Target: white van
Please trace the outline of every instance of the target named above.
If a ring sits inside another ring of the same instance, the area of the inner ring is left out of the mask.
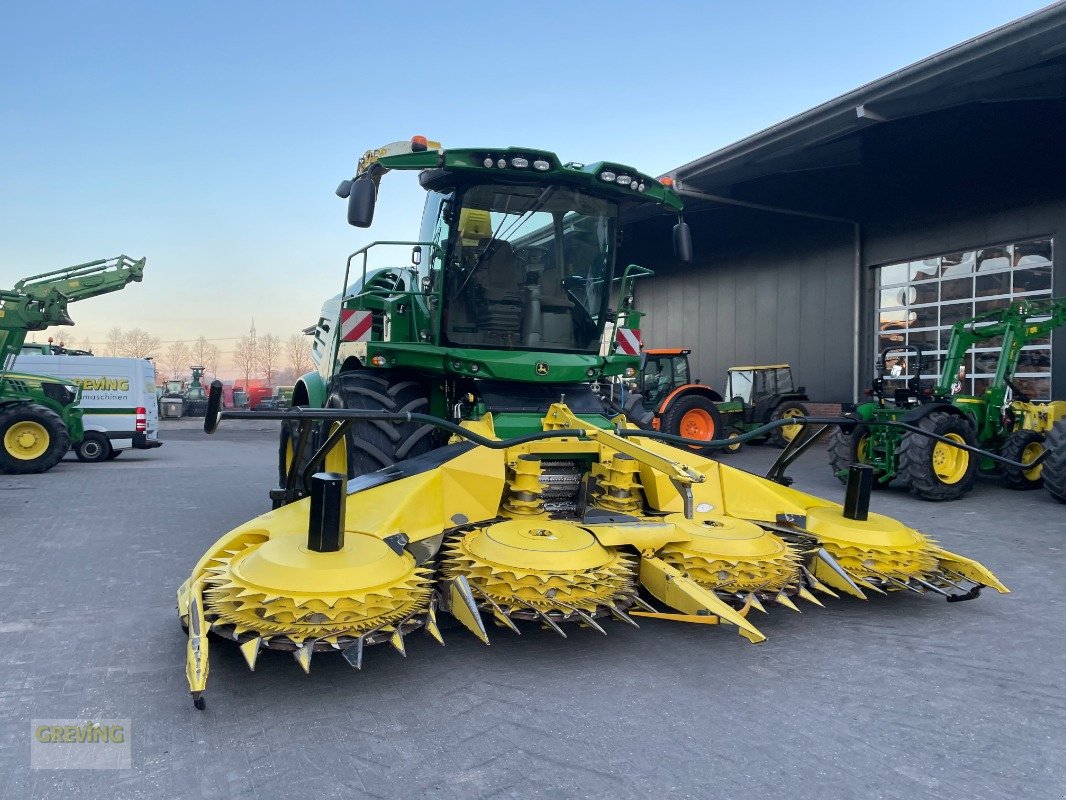
[[[16,358],[13,368],[25,372],[61,377],[82,387],[80,406],[83,410],[84,440],[73,448],[80,461],[96,462],[116,458],[125,448],[150,449],[162,446],[158,438],[158,410],[156,392],[156,371],[153,362],[145,359],[98,357],[87,355],[29,353],[25,351]]]

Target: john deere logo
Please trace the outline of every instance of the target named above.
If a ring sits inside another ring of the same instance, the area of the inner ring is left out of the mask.
[[[535,369],[537,375],[547,375],[549,371],[549,366],[545,361],[540,361],[536,363]]]

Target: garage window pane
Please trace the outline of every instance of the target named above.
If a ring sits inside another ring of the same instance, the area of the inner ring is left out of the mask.
[[[1045,267],[1016,269],[1013,274],[1014,280],[1014,293],[1017,294],[1037,291],[1050,293],[1052,280],[1052,271],[1051,266]]]
[[[974,260],[975,254],[972,250],[967,252],[949,254],[941,257],[941,275],[944,277],[957,277],[963,275],[972,274],[974,270]]]
[[[974,315],[972,302],[959,303],[945,304],[941,306],[941,322],[946,326],[970,317]]]
[[[1013,381],[1014,383],[1023,394],[1035,399],[1045,399],[1049,397],[1051,392],[1051,382],[1050,375],[1046,377],[1020,377]]]
[[[1011,266],[1011,257],[1008,247],[995,247],[981,250],[977,252],[977,266],[978,272],[988,273],[992,271],[1009,269]]]
[[[1037,372],[1049,372],[1051,367],[1051,353],[1050,348],[1042,348],[1031,350],[1023,350],[1020,355],[1017,370],[1017,374]]]
[[[941,261],[939,257],[911,263],[911,280],[916,281],[932,279],[939,276],[941,268]]]
[[[1013,245],[1014,263],[1016,267],[1050,266],[1052,257],[1052,239],[1042,239]]]
[[[1011,290],[1011,272],[1001,272],[984,275],[980,275],[976,278],[975,285],[975,295],[981,297],[987,297],[999,295],[1009,295]]]

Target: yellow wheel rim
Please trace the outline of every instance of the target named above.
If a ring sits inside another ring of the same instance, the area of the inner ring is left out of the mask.
[[[348,474],[347,442],[345,437],[340,439],[337,443],[325,456],[323,462],[323,467],[325,471],[339,474],[347,478]],[[339,423],[334,423],[330,429],[330,436],[339,428]]]
[[[735,442],[726,446],[726,450],[731,453],[739,451],[742,447],[742,443],[739,442]],[[733,431],[728,434],[727,438],[730,440],[735,440],[739,438],[740,434],[735,431]]]
[[[10,426],[4,435],[4,446],[9,455],[18,460],[31,461],[41,457],[47,452],[51,442],[48,430],[42,424],[32,421],[19,421]]]
[[[1023,449],[1020,460],[1023,463],[1028,463],[1039,457],[1044,451],[1043,445],[1038,442],[1032,442]],[[1041,478],[1043,464],[1039,464],[1022,472],[1028,481],[1037,481]]]
[[[286,439],[285,445],[284,464],[285,473],[287,474],[291,471],[294,455],[293,441],[290,434],[290,437]]]
[[[855,452],[857,461],[862,464],[867,463],[868,441],[868,436],[863,434],[856,444]]]
[[[938,442],[933,449],[932,458],[933,471],[942,483],[950,485],[957,483],[965,476],[969,465],[969,453],[946,443]],[[964,438],[956,433],[947,433],[944,438],[959,444],[966,444]]]
[[[780,432],[781,437],[790,443],[801,430],[801,426],[797,424],[792,425],[785,425],[781,427]],[[785,410],[781,415],[781,419],[785,419],[804,416],[804,412],[798,408],[791,408]]]

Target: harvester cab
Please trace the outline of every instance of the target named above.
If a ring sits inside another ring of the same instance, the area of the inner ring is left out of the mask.
[[[84,435],[81,410],[76,406],[81,392],[76,384],[57,378],[11,372],[11,365],[22,350],[28,332],[44,330],[51,326],[74,324],[68,312],[69,303],[120,290],[130,283],[142,280],[145,260],[136,261],[121,255],[27,277],[17,282],[12,290],[0,290],[0,471],[17,474],[42,472],[54,467],[71,446],[80,443]]]
[[[913,528],[868,510],[869,493],[858,480],[844,507],[706,458],[688,448],[706,443],[628,424],[621,414],[611,417],[590,384],[612,376],[636,377],[637,353],[599,351],[605,328],[637,328],[630,282],[648,271],[630,264],[614,280],[618,227],[630,210],[681,211],[681,197],[649,176],[613,162],[562,164],[553,153],[525,148],[442,149],[420,138],[366,153],[354,178],[337,191],[349,199],[348,222],[369,225],[379,180],[389,169],[419,170],[428,195],[420,240],[414,267],[366,270],[367,246],[350,256],[340,299],[324,308],[315,332],[319,370],[298,380],[288,412],[222,411],[222,385],[212,384],[204,430],[211,433],[223,419],[282,420],[275,509],[225,534],[207,550],[178,591],[178,614],[187,631],[186,676],[195,705],[202,709],[209,665],[209,633],[235,642],[251,669],[264,649],[289,652],[305,672],[318,654],[337,652],[358,669],[371,645],[388,644],[403,655],[406,637],[421,629],[443,644],[437,613],[446,612],[487,645],[491,627],[518,633],[537,627],[565,637],[578,626],[606,635],[610,620],[629,625],[651,620],[730,626],[752,643],[766,639],[748,616],[772,603],[791,609],[819,597],[904,591],[968,601],[985,586],[1007,590],[984,566],[941,548]],[[673,233],[679,261],[691,256],[687,228],[680,222]]]

